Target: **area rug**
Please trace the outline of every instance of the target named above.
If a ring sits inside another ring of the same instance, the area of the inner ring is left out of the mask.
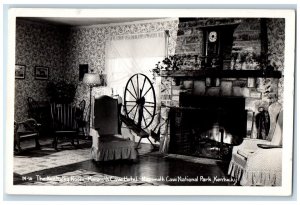
[[[189,162],[201,164],[212,165],[217,165],[218,163],[222,163],[222,161],[221,160],[206,158],[195,157],[182,155],[176,154],[168,154],[164,156],[164,157],[172,159],[178,159],[183,160]]]
[[[43,170],[56,167],[72,164],[92,159],[91,158],[90,153],[91,141],[87,140],[80,140],[80,146],[77,148],[72,147],[69,142],[64,142],[59,145],[60,149],[59,151],[54,150],[51,145],[52,141],[51,139],[40,140],[41,147],[40,151],[28,148],[24,145],[24,151],[20,154],[14,156],[14,166],[13,170],[15,174],[22,175]]]
[[[21,185],[44,186],[158,186],[159,184],[134,177],[120,177],[89,171],[82,169],[80,169],[75,171],[53,176],[42,176],[36,175],[35,179],[26,182],[21,184]]]

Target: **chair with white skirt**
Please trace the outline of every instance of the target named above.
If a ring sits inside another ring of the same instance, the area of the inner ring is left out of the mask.
[[[274,120],[271,120],[271,128],[267,140],[246,138],[241,145],[237,146],[233,148],[232,157],[229,167],[228,174],[236,179],[239,184],[243,186],[281,186],[282,174],[282,137],[283,115],[283,110],[281,109],[276,113],[272,112]]]
[[[96,161],[101,161],[124,160],[131,160],[135,161],[137,158],[137,153],[135,149],[135,143],[132,141],[119,134],[119,117],[118,100],[108,96],[104,95],[97,98],[95,98],[93,107],[94,111],[94,116],[93,127],[90,132],[93,139],[93,143],[91,151],[92,158]]]

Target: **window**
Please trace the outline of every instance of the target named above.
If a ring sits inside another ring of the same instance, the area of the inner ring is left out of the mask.
[[[107,83],[108,87],[112,88],[115,94],[117,94],[123,97],[125,85],[131,76],[138,73],[142,73],[149,77],[149,79],[152,79],[152,75],[151,71],[155,66],[158,62],[163,60],[165,56],[166,47],[165,40],[165,35],[163,31],[162,33],[144,34],[125,36],[120,37],[120,35],[117,40],[112,40],[107,42],[106,47],[106,65]]]

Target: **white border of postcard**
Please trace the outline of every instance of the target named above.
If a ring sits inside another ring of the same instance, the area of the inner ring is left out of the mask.
[[[32,194],[55,195],[253,195],[276,196],[286,196],[291,195],[292,189],[293,142],[293,106],[294,89],[295,29],[295,11],[291,10],[253,10],[247,9],[241,10],[234,10],[224,9],[220,10],[178,9],[169,9],[165,10],[161,9],[144,10],[138,9],[133,10],[127,9],[85,9],[53,9],[43,8],[35,9],[13,8],[9,10],[9,30],[7,38],[9,39],[8,50],[7,84],[6,83],[7,95],[7,106],[6,127],[7,132],[5,140],[6,149],[5,162],[5,192],[8,194]],[[13,134],[14,110],[14,80],[15,52],[15,35],[16,17],[121,17],[204,17],[252,17],[257,18],[261,17],[270,18],[286,18],[285,31],[286,38],[285,47],[284,89],[284,126],[283,133],[284,137],[283,144],[282,186],[278,187],[261,187],[209,186],[131,186],[124,187],[120,186],[77,187],[73,186],[64,187],[62,186],[35,186],[13,185],[13,142],[12,138]]]

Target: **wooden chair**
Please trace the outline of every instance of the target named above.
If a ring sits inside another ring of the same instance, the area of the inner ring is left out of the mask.
[[[19,122],[14,121],[14,148],[17,148],[17,153],[20,153],[22,150],[20,143],[22,137],[23,139],[27,138],[28,139],[34,137],[35,141],[35,147],[36,149],[40,149],[39,138],[39,130],[40,124],[38,124],[36,120],[32,118]]]
[[[94,120],[93,124],[94,126],[91,130],[91,134],[93,138],[92,152],[92,158],[96,161],[107,161],[125,159],[136,160],[137,154],[135,148],[135,143],[132,141],[119,134],[119,124],[120,122],[119,117],[118,104],[118,100],[105,95],[95,99],[94,104]]]
[[[51,129],[51,121],[50,106],[48,101],[37,101],[32,98],[33,97],[29,97],[27,98],[28,112],[28,118],[32,118],[36,120],[37,122],[41,124],[40,131],[41,135],[47,135]]]
[[[53,126],[54,134],[53,146],[57,151],[58,137],[60,135],[64,135],[64,137],[69,137],[73,146],[75,146],[74,144],[74,140],[75,136],[77,140],[77,145],[79,145],[79,140],[78,135],[79,129],[78,131],[78,126],[76,118],[76,107],[71,104],[60,104],[52,103],[51,106],[51,113]]]
[[[38,120],[40,116],[39,117],[38,110],[38,105],[37,101],[35,101],[32,97],[28,97],[27,99],[28,109],[28,116],[29,118],[33,118],[37,120]]]
[[[79,105],[80,106],[76,108],[76,118],[78,126],[79,135],[81,135],[86,136],[87,130],[86,132],[87,122],[85,112],[86,101],[84,100],[82,100]]]

